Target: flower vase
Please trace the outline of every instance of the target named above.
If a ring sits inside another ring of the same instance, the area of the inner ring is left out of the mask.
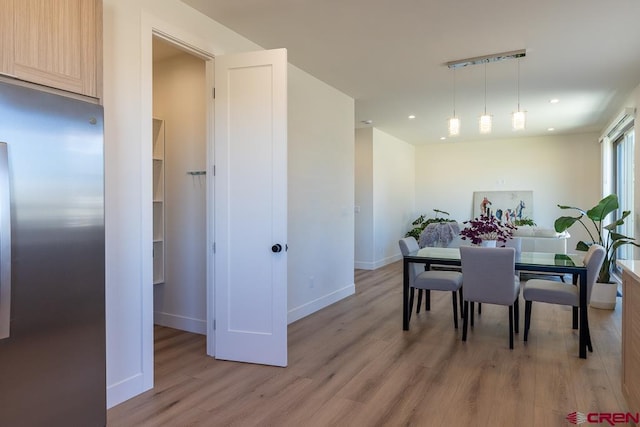
[[[497,241],[495,240],[482,240],[479,246],[484,247],[497,247]]]

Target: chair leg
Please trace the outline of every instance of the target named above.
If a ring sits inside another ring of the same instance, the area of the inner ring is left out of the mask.
[[[516,297],[515,301],[514,302],[514,317],[515,315],[514,324],[514,330],[516,334],[519,333],[519,297]]]
[[[416,288],[412,287],[410,288],[409,307],[409,321],[411,316],[411,315],[413,308],[414,299],[415,289]]]
[[[578,320],[579,316],[577,315],[579,314],[578,307],[574,307],[576,306],[572,307],[572,328],[575,329],[573,330],[578,329]]]
[[[514,313],[514,308],[512,304],[510,307],[509,305],[509,348],[512,349],[514,348],[513,341],[514,340],[513,333],[514,321],[513,317]]]
[[[463,308],[463,328],[462,341],[465,342],[467,338],[468,321],[469,313],[469,303],[468,301],[464,301]]]
[[[420,311],[420,307],[422,303],[423,290],[422,289],[418,289],[418,297],[417,302],[416,313],[417,315]]]
[[[459,297],[460,311],[461,318],[463,318],[463,302],[464,304],[463,295],[463,291],[461,287],[458,292],[459,293]]]
[[[531,312],[532,308],[532,301],[526,300],[525,303],[525,322],[524,329],[525,327],[524,336],[524,341],[526,342],[528,338],[528,334],[530,325]]]
[[[455,329],[458,329],[457,307],[458,303],[457,302],[457,296],[456,291],[452,291],[452,299],[453,311],[454,325]]]
[[[478,303],[478,314],[479,316],[482,312],[482,303]]]
[[[425,290],[425,311],[430,311],[430,290],[426,289]]]
[[[589,352],[593,352],[592,342],[591,341],[589,325],[588,318],[588,310],[585,309],[585,316],[587,316],[586,327],[587,347],[589,351]]]
[[[470,301],[470,324],[472,328],[474,325],[474,302],[472,301]]]

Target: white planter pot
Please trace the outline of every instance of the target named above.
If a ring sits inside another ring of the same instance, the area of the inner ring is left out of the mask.
[[[497,241],[495,240],[482,240],[480,244],[481,247],[497,247]]]
[[[600,283],[596,282],[593,287],[591,295],[590,307],[601,309],[606,309],[613,310],[616,304],[617,288],[617,283]]]

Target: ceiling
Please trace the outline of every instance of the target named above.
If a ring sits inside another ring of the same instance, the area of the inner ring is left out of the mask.
[[[600,132],[624,106],[624,102],[640,81],[640,0],[447,0],[242,0],[182,0],[211,18],[265,48],[287,48],[289,62],[355,99],[355,119],[357,127],[372,126],[414,145],[442,142],[447,135],[447,120],[455,110],[462,123],[460,137],[446,138],[446,142],[561,134]],[[455,72],[446,66],[447,62],[526,48],[525,58],[459,68]],[[516,132],[511,130],[510,115],[518,106],[518,85],[521,109],[527,111],[527,129]],[[477,121],[486,106],[486,112],[493,116],[493,132],[489,135],[480,135]]]

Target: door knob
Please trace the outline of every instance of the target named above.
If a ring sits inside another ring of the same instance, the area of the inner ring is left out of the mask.
[[[281,244],[277,243],[279,244],[274,244],[271,249],[273,253],[278,253],[282,251],[282,247]]]

